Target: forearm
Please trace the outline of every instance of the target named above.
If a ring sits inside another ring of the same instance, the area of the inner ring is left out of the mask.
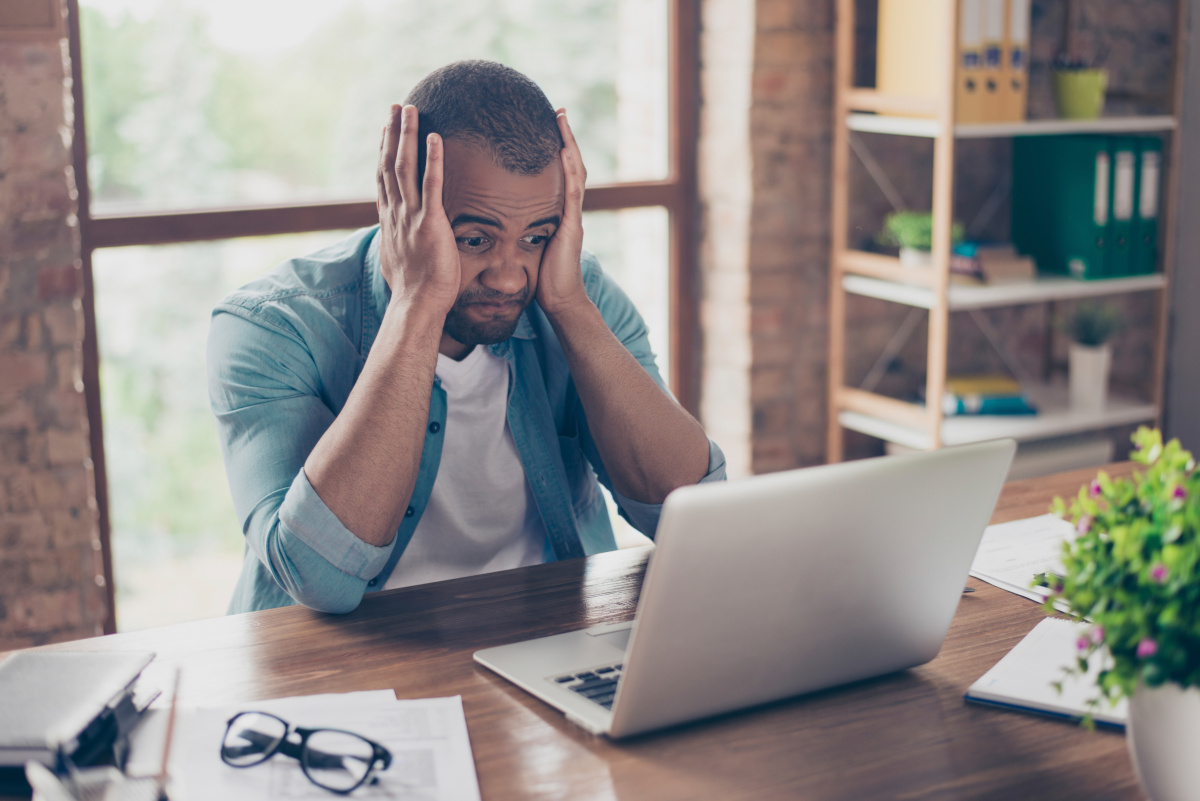
[[[415,485],[428,418],[430,398],[444,315],[393,302],[386,312],[379,333],[361,373],[345,405],[306,460],[304,468],[309,481],[321,500],[345,527],[366,543],[379,547],[390,543],[403,517]]]
[[[674,488],[698,482],[708,473],[709,442],[699,423],[664,391],[609,329],[598,309],[588,300],[548,315],[561,342],[596,445],[616,490],[627,497],[645,503],[660,503]]]

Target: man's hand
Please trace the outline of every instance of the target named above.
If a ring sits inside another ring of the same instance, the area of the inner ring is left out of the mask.
[[[442,205],[444,155],[443,142],[438,134],[430,134],[427,143],[426,169],[422,188],[418,189],[418,108],[392,105],[388,124],[384,127],[377,173],[377,204],[381,226],[380,255],[382,274],[391,289],[393,302],[427,306],[444,317],[457,298],[461,275],[458,253],[453,233]]]
[[[590,303],[583,284],[580,262],[583,238],[582,205],[586,180],[586,172],[579,149],[569,126],[564,109],[558,109],[557,119],[564,144],[561,157],[565,181],[565,199],[561,222],[542,256],[539,271],[536,296],[539,306],[551,317],[579,303]]]

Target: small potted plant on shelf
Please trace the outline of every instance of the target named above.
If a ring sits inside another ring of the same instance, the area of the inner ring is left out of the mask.
[[[1137,448],[1130,458],[1146,467],[1128,479],[1111,479],[1103,471],[1068,504],[1056,497],[1055,512],[1073,521],[1078,536],[1064,545],[1062,573],[1044,606],[1048,613],[1064,601],[1070,616],[1091,626],[1078,642],[1077,673],[1086,674],[1089,660],[1101,659],[1096,702],[1129,698],[1127,741],[1141,786],[1153,801],[1193,800],[1200,785],[1200,763],[1194,750],[1200,741],[1200,477],[1194,458],[1174,439],[1164,445],[1159,431],[1143,427],[1132,437]]]
[[[1069,399],[1072,408],[1095,411],[1103,409],[1106,404],[1112,353],[1111,338],[1123,328],[1123,321],[1119,311],[1110,305],[1095,303],[1079,303],[1066,325],[1066,331],[1071,341],[1068,354],[1069,362]]]
[[[933,222],[933,215],[929,212],[899,211],[888,215],[877,240],[880,244],[899,248],[899,255],[901,263],[906,266],[932,266]],[[952,225],[952,244],[960,243],[964,234],[962,226],[957,222]]]
[[[1062,51],[1053,63],[1053,90],[1057,112],[1061,119],[1095,119],[1099,117],[1104,107],[1107,84],[1107,74],[1104,69],[1096,68],[1080,57],[1076,33],[1077,3],[1072,0],[1066,4],[1062,42]]]

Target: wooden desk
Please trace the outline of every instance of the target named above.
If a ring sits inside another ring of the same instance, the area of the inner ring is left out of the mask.
[[[150,649],[159,653],[146,677],[167,687],[176,664],[183,666],[182,702],[247,704],[261,698],[393,687],[402,698],[462,694],[483,799],[809,799],[1140,799],[1122,735],[1084,731],[1070,724],[964,704],[963,692],[1044,616],[1036,604],[971,579],[978,592],[964,595],[943,649],[934,661],[908,672],[618,744],[587,735],[557,712],[471,661],[478,648],[632,618],[649,548],[370,595],[355,613],[333,617],[293,607],[52,646],[73,649]],[[1008,484],[992,522],[1042,514],[1054,494],[1072,495],[1094,470]],[[1126,474],[1129,464],[1111,471]]]

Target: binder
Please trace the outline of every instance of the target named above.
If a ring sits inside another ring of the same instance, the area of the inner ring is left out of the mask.
[[[1005,16],[1006,0],[983,0],[983,104],[982,121],[995,122],[1004,120],[1002,84],[1005,72],[1004,65]]]
[[[1136,188],[1138,148],[1136,140],[1128,137],[1114,137],[1110,141],[1112,171],[1109,206],[1110,212],[1108,237],[1110,245],[1106,258],[1105,275],[1109,277],[1117,277],[1129,275],[1131,271],[1134,247],[1135,223],[1135,192]]]
[[[931,33],[937,29],[938,22],[951,7],[950,0],[879,0],[877,24],[876,89],[881,93],[915,99],[936,100],[945,80],[947,68],[954,69],[956,123],[977,123],[997,120],[995,113],[985,113],[984,86],[984,10],[989,4],[1000,3],[992,55],[995,66],[993,73],[993,98],[999,89],[1000,66],[1003,59],[1003,0],[957,0],[959,11],[959,28],[954,65],[944,64],[943,50],[930,40]]]
[[[1131,266],[1129,271],[1130,275],[1144,275],[1156,272],[1158,259],[1158,216],[1159,212],[1162,141],[1156,137],[1139,138],[1139,155],[1137,167],[1135,229],[1131,255]]]
[[[983,57],[982,0],[959,0],[959,36],[957,46],[956,89],[956,123],[971,123],[983,121],[984,102],[983,97]]]
[[[1012,238],[1019,251],[1034,257],[1040,272],[1066,274],[1083,280],[1106,277],[1109,242],[1110,197],[1112,174],[1108,137],[1093,135],[1067,135],[1040,137],[1017,137],[1013,146]]]
[[[1018,122],[1026,120],[1029,56],[1030,0],[1006,0],[1006,25],[1004,47],[1004,61],[1001,88],[1001,120],[1009,122]]]

